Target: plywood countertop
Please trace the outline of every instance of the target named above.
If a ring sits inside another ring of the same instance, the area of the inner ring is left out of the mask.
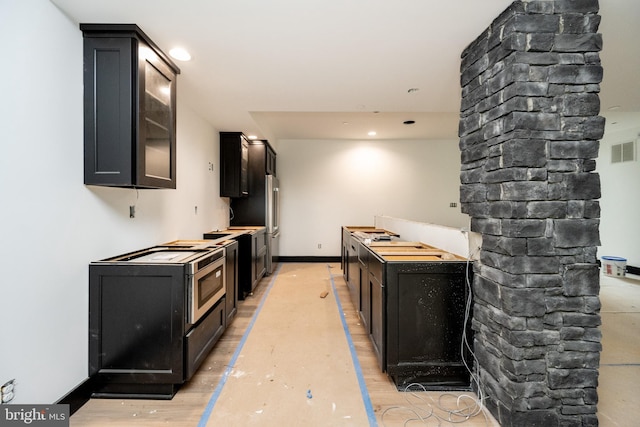
[[[383,256],[384,260],[392,262],[415,261],[443,261],[442,257],[437,256],[423,255],[387,255]]]
[[[371,250],[383,258],[388,261],[464,261],[464,258],[448,252],[420,242],[372,242],[369,246]]]
[[[421,242],[411,241],[378,241],[374,242],[371,242],[369,246],[373,248],[393,249],[400,248],[400,249],[405,248],[428,249],[429,250],[439,250],[439,249]]]

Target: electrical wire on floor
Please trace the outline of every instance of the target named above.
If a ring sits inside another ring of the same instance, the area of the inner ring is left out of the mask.
[[[404,390],[407,406],[395,406],[385,409],[381,415],[382,426],[386,426],[390,417],[395,417],[393,425],[397,425],[398,418],[402,418],[405,426],[418,422],[424,425],[453,425],[466,422],[480,415],[484,417],[485,425],[489,426],[489,421],[482,402],[474,396],[466,394],[444,393],[439,394],[435,400],[434,393],[428,393],[423,385],[415,383],[407,386]]]

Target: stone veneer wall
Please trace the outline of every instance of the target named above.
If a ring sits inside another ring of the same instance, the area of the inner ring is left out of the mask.
[[[473,324],[481,391],[488,397],[487,406],[503,426],[596,426],[598,369],[601,348],[599,282],[596,248],[599,244],[600,180],[594,169],[605,120],[598,116],[600,108],[598,92],[603,72],[599,57],[602,41],[597,31],[600,21],[598,0],[515,1],[462,54],[461,76],[462,94],[460,128],[462,211],[471,216],[471,229],[484,235],[479,261],[475,264]]]

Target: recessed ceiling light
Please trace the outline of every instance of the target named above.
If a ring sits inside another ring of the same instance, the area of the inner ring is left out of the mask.
[[[188,51],[183,48],[178,47],[171,49],[169,52],[170,56],[175,59],[181,61],[187,61],[191,60],[191,56]]]
[[[372,136],[376,136],[377,133],[375,131],[371,131],[367,133],[369,134],[367,135]]]

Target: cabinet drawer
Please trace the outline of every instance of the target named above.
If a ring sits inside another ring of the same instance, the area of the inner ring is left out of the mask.
[[[369,249],[363,244],[362,243],[358,243],[358,250],[357,254],[359,262],[366,268],[368,264],[369,253]]]
[[[369,254],[368,264],[368,268],[369,272],[380,284],[384,284],[383,277],[383,262],[374,255],[373,254]]]
[[[254,236],[254,242],[256,254],[260,254],[264,251],[266,251],[266,233],[263,229],[263,231],[258,231]]]
[[[186,335],[186,375],[185,379],[189,380],[207,356],[224,331],[225,327],[225,310],[226,302],[224,297],[201,322]]]

